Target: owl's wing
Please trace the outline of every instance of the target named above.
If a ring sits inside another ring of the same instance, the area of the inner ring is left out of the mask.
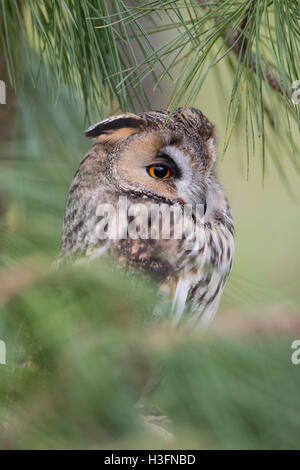
[[[190,328],[206,328],[214,318],[231,270],[234,252],[234,236],[232,231],[228,230],[221,226],[215,226],[213,230],[210,226],[205,226],[205,230],[201,229],[201,224],[196,229],[198,236],[192,250],[186,250],[187,245],[183,243],[183,250],[178,252],[179,265],[177,270],[178,276],[176,287],[173,292],[172,311],[172,321],[174,325],[183,324]]]
[[[172,321],[173,325],[177,325],[182,317],[186,308],[188,297],[192,287],[193,281],[190,276],[186,276],[186,278],[182,277],[178,280],[172,302],[171,312],[172,316]]]
[[[194,275],[188,274],[179,279],[176,288],[173,298],[172,307],[172,321],[175,327],[180,323],[186,323],[188,328],[205,328],[210,324],[214,317],[218,308],[219,303],[228,278],[229,272],[223,272],[216,268],[209,273],[205,270]]]

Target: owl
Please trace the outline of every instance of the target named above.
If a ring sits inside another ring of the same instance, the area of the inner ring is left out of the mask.
[[[214,125],[196,108],[178,108],[172,114],[167,110],[151,111],[138,114],[128,113],[111,117],[88,128],[85,135],[94,140],[94,145],[81,162],[70,187],[64,217],[62,233],[61,258],[77,256],[100,260],[104,257],[123,267],[129,272],[140,272],[152,277],[160,296],[169,300],[171,321],[175,325],[184,324],[190,328],[206,327],[214,317],[233,263],[235,241],[234,228],[230,206],[214,170],[216,158],[216,142]],[[137,207],[144,216],[136,221]],[[162,226],[165,222],[169,230],[166,237]],[[163,315],[159,304],[154,315]],[[108,218],[104,211],[109,209],[112,215]],[[181,217],[187,208],[189,217]],[[156,214],[156,224],[153,223],[152,213]]]

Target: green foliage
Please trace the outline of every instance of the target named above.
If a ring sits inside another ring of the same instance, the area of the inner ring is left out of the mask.
[[[257,153],[255,143],[259,140],[263,175],[265,171],[265,145],[273,156],[280,173],[283,173],[280,150],[273,146],[273,133],[281,137],[285,150],[285,155],[291,155],[295,162],[298,149],[297,138],[300,126],[299,104],[294,104],[291,98],[292,83],[300,78],[299,24],[300,8],[298,0],[255,0],[240,1],[226,0],[213,2],[200,0],[183,1],[167,0],[156,0],[145,3],[137,0],[129,5],[122,0],[84,0],[79,2],[74,0],[43,2],[32,0],[25,2],[2,0],[1,5],[4,26],[0,30],[0,37],[12,81],[17,85],[21,79],[20,58],[25,57],[25,62],[31,62],[33,53],[38,52],[40,63],[53,72],[48,74],[49,88],[56,93],[64,83],[75,100],[84,97],[86,113],[90,120],[91,114],[105,115],[119,107],[126,111],[138,108],[151,108],[151,87],[155,90],[167,79],[174,83],[171,100],[161,104],[172,109],[179,105],[193,105],[206,79],[212,76],[217,77],[217,93],[223,90],[222,76],[218,75],[218,64],[224,62],[231,74],[232,92],[225,103],[224,118],[227,112],[227,128],[223,145],[226,151],[235,123],[242,121],[247,143],[246,152],[248,162],[251,155]],[[32,71],[34,82],[38,80],[39,72]],[[155,38],[159,38],[160,46],[155,46]]]
[[[0,339],[6,340],[8,365],[0,365],[0,448],[275,448],[299,448],[299,371],[290,361],[292,337],[288,332],[275,336],[268,331],[244,330],[228,336],[224,328],[218,336],[187,336],[163,323],[154,325],[147,321],[155,301],[151,283],[135,279],[129,280],[102,264],[79,265],[55,271],[49,269],[59,250],[60,228],[68,186],[81,158],[89,146],[81,134],[83,115],[99,114],[103,117],[114,109],[151,108],[151,89],[174,82],[171,100],[161,106],[193,105],[206,80],[213,76],[220,102],[227,105],[227,130],[223,145],[226,149],[235,124],[244,130],[249,141],[246,155],[257,153],[254,145],[260,132],[262,148],[268,145],[279,171],[283,175],[282,154],[287,157],[289,144],[296,163],[299,105],[293,105],[290,98],[290,84],[299,77],[299,1],[217,1],[213,2],[161,0],[131,3],[119,0],[55,0],[50,2],[2,0],[0,39],[12,83],[19,91],[20,113],[14,160],[0,170],[0,186],[10,197],[7,216],[1,223],[1,237],[5,247],[0,253]],[[150,434],[142,421],[139,407],[135,406],[141,397],[146,406],[156,405],[170,418],[175,439],[170,443]],[[251,310],[249,298],[265,298],[270,294],[262,285],[258,289],[236,276],[230,286],[228,305]],[[220,64],[226,65],[231,77],[232,93],[226,103]],[[289,281],[288,305],[299,305],[298,284]],[[261,237],[257,246],[249,245],[258,258],[256,270],[260,269],[259,253],[264,250]],[[280,295],[272,292],[272,301],[281,302]],[[232,43],[230,27],[238,34]],[[279,80],[272,84],[268,71]],[[153,387],[159,376],[162,383]],[[253,261],[252,251],[246,260]],[[160,46],[154,45],[159,36]]]
[[[20,81],[22,73],[21,58],[25,52],[27,63],[35,63],[35,55],[37,54],[40,62],[38,70],[32,69],[32,77],[35,83],[39,78],[40,65],[46,66],[51,72],[51,82],[48,87],[55,93],[59,93],[62,84],[67,85],[70,95],[79,101],[83,97],[88,118],[92,112],[105,113],[117,99],[121,108],[133,107],[133,97],[139,102],[146,102],[144,89],[140,85],[129,93],[124,85],[118,86],[123,79],[124,71],[137,65],[135,54],[140,49],[144,51],[143,42],[139,39],[136,25],[130,25],[125,31],[125,37],[114,28],[95,29],[92,19],[93,15],[100,16],[105,24],[105,20],[111,13],[121,19],[128,9],[120,1],[86,0],[80,2],[73,0],[42,2],[34,0],[23,2],[3,0],[0,5],[4,26],[0,31],[0,37],[12,81],[17,86]],[[129,34],[136,37],[134,53]]]
[[[143,295],[137,296],[135,286],[115,275],[112,280],[101,267],[88,265],[42,276],[26,289],[17,293],[1,311],[1,334],[5,337],[8,347],[8,366],[0,366],[0,446],[7,448],[116,448],[124,447],[178,448],[297,448],[299,444],[299,376],[297,368],[287,361],[291,343],[288,338],[254,338],[229,340],[219,338],[191,339],[162,325],[148,329],[138,321],[138,310],[150,305],[147,290],[143,289]],[[135,404],[139,399],[143,388],[155,370],[154,366],[159,366],[164,380],[146,402],[158,405],[171,419],[176,438],[171,444],[149,435],[143,427]]]
[[[291,337],[288,333],[277,336],[254,330],[228,336],[224,331],[221,335],[189,336],[163,323],[152,325],[145,321],[155,302],[151,284],[134,279],[129,280],[102,264],[82,264],[51,272],[50,265],[59,250],[60,228],[68,186],[82,156],[90,145],[78,131],[82,128],[81,111],[69,103],[67,90],[62,89],[56,106],[50,105],[47,90],[42,86],[33,89],[31,80],[25,79],[25,94],[21,101],[18,137],[16,143],[16,159],[0,172],[0,186],[9,193],[10,201],[8,212],[2,232],[6,248],[0,253],[0,336],[7,344],[7,365],[0,365],[0,447],[5,449],[110,448],[299,448],[299,369],[291,363]],[[144,406],[156,406],[169,416],[175,438],[171,443],[151,434],[143,424],[137,404],[143,393]],[[250,294],[238,282],[235,286],[244,309]],[[145,393],[158,375],[162,382],[149,393]],[[240,313],[242,323],[247,322],[247,315]]]

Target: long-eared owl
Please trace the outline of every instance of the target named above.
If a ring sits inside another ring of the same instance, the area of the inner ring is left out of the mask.
[[[216,147],[214,126],[199,110],[192,108],[179,108],[171,114],[167,110],[151,111],[138,114],[127,113],[109,118],[89,128],[85,135],[95,140],[95,144],[83,159],[70,187],[63,224],[61,257],[76,254],[100,259],[104,254],[129,269],[145,271],[156,280],[158,289],[170,298],[172,321],[177,325],[185,319],[188,326],[207,325],[215,314],[232,266],[234,251],[234,228],[229,204],[214,170]],[[104,212],[112,207],[114,219],[107,219],[103,224]],[[120,205],[127,203],[125,216],[120,217]],[[142,222],[146,222],[146,227],[141,228]],[[191,217],[180,217],[184,213]],[[167,235],[162,227],[165,223]],[[198,212],[198,206],[203,209]],[[185,207],[190,209],[185,213]]]

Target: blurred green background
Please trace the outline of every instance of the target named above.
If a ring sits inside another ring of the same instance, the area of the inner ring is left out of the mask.
[[[294,165],[286,160],[284,167],[288,182],[284,182],[269,152],[266,156],[266,172],[263,179],[259,145],[250,164],[248,177],[245,145],[238,123],[228,151],[218,162],[218,173],[231,203],[237,234],[236,256],[233,271],[216,319],[209,332],[202,336],[187,336],[163,323],[151,327],[140,320],[141,313],[155,302],[150,283],[138,284],[113,273],[100,264],[65,268],[58,272],[49,269],[59,250],[61,223],[69,185],[81,159],[91,145],[82,135],[85,127],[83,106],[73,103],[63,88],[55,102],[41,77],[38,88],[33,86],[31,79],[27,74],[23,93],[19,100],[18,134],[11,150],[1,149],[9,155],[1,169],[0,180],[1,190],[8,194],[8,213],[1,222],[0,321],[0,337],[7,345],[7,365],[0,365],[0,448],[251,448],[299,448],[300,430],[300,367],[291,363],[291,342],[300,337],[299,297],[300,179]],[[225,130],[226,105],[230,95],[230,77],[221,66],[222,90],[216,78],[206,82],[195,105],[216,124],[221,155]],[[162,378],[159,386],[142,400],[148,405],[157,407],[169,417],[173,441],[166,440],[144,424],[136,404],[149,378],[156,375],[158,369]],[[153,97],[153,109],[167,106],[169,83],[162,92]],[[275,147],[282,145],[279,136],[269,135]]]

